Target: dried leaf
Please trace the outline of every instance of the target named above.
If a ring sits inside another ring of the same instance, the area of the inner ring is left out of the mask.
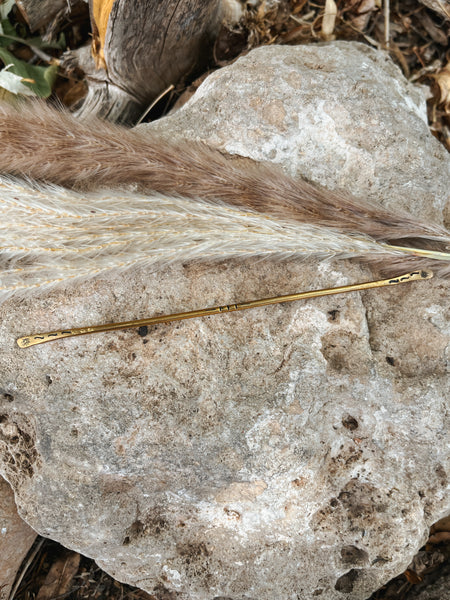
[[[417,575],[415,572],[408,569],[404,573],[405,576],[408,582],[412,584],[416,585],[422,582],[423,578],[422,577]]]
[[[410,583],[416,584],[423,580],[424,576],[434,570],[445,561],[445,555],[438,550],[434,550],[430,552],[421,550],[414,557],[407,569],[405,573],[404,573]]]
[[[450,62],[434,76],[435,81],[439,87],[440,95],[439,103],[444,106],[445,111],[450,111]]]
[[[373,12],[378,9],[375,0],[362,0],[358,5],[354,15],[352,19],[352,25],[360,31],[364,31]]]
[[[430,536],[427,543],[430,544],[437,544],[442,542],[446,542],[450,541],[450,515],[441,519],[432,525],[430,529]]]
[[[326,0],[324,16],[323,15],[321,32],[323,39],[329,40],[332,38],[335,26],[336,19],[337,13],[337,8],[336,4],[334,0]]]
[[[441,519],[432,525],[430,530],[432,534],[433,533],[440,531],[450,532],[450,516],[448,516]]]
[[[440,531],[430,536],[427,543],[430,544],[437,544],[445,542],[447,543],[450,542],[450,531]]]
[[[424,11],[421,16],[421,24],[432,40],[441,45],[445,47],[447,44],[447,32],[441,27],[435,24],[429,15]]]
[[[72,585],[72,581],[78,571],[80,562],[80,555],[75,552],[66,552],[63,556],[55,561],[51,567],[49,572],[46,577],[44,583],[39,590],[36,600],[50,600],[63,595],[70,591]]]

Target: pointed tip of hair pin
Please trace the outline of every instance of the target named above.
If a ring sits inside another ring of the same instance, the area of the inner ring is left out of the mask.
[[[391,278],[337,287],[315,290],[245,302],[185,312],[159,316],[124,322],[62,330],[30,335],[19,338],[15,340],[20,348],[25,348],[57,339],[87,334],[140,327],[165,322],[178,321],[198,317],[202,317],[281,303],[319,297],[323,296],[395,285],[412,281],[431,279],[434,274],[428,270],[418,270]]]

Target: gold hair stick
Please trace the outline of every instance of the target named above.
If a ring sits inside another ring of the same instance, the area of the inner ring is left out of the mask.
[[[349,292],[395,285],[406,282],[429,279],[433,276],[432,272],[422,270],[412,272],[388,279],[381,280],[318,290],[313,290],[290,295],[279,296],[257,300],[191,311],[153,317],[124,322],[85,327],[67,329],[27,336],[17,339],[17,344],[22,348],[58,339],[88,334],[132,328],[166,322],[176,321],[242,310],[291,301]]]

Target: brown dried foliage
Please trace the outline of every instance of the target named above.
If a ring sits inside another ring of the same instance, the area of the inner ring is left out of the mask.
[[[56,598],[68,600],[156,600],[154,597],[139,589],[118,582],[99,568],[94,561],[67,549],[55,542],[38,538],[34,547],[42,545],[23,576],[21,583],[12,600],[55,600]],[[30,556],[33,552],[33,547],[30,551]]]

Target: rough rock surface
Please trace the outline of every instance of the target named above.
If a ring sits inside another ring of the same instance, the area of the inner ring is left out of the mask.
[[[126,319],[369,279],[369,271],[348,261],[321,263],[222,262],[218,264],[181,264],[157,273],[138,271],[103,278],[21,302],[8,301],[0,310],[0,455],[2,471],[15,488],[22,515],[38,532],[92,557],[113,576],[154,593],[157,599],[218,600],[366,598],[383,583],[404,570],[426,538],[429,525],[449,513],[449,375],[448,283],[436,280],[390,289],[325,298],[155,327],[68,339],[21,350],[13,342],[19,335],[77,325]],[[357,193],[442,222],[450,187],[450,160],[427,128],[423,99],[384,55],[357,44],[336,43],[328,45],[261,48],[211,76],[181,111],[152,126],[165,135],[205,140],[228,151],[278,162],[293,174],[301,174],[330,187],[343,186]]]
[[[9,484],[0,476],[0,600],[6,600],[9,598],[12,586],[16,577],[17,572],[23,560],[34,541],[36,537],[36,532],[23,521],[18,515],[12,490]]]

